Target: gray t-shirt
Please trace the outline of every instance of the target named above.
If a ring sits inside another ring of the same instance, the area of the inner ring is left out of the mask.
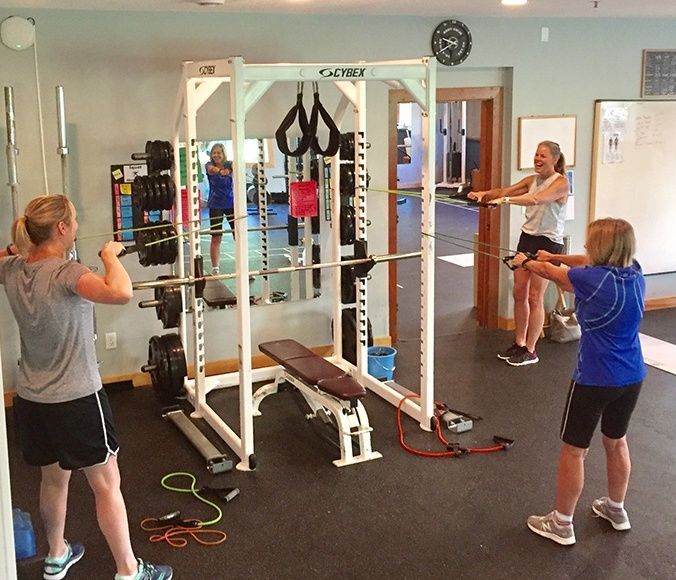
[[[78,262],[52,257],[30,263],[20,256],[0,258],[0,284],[4,284],[9,303],[19,326],[21,345],[21,358],[16,389],[18,396],[28,400],[41,403],[57,403],[72,400],[95,393],[102,387],[97,365],[94,341],[93,314],[93,303],[77,295],[75,290],[79,277],[91,271]]]
[[[566,210],[567,196],[565,199],[539,205],[527,206],[525,214],[526,221],[522,227],[522,231],[533,236],[544,236],[559,244],[563,243],[563,237],[566,214]],[[533,194],[545,189],[561,175],[555,172],[553,175],[543,180],[538,176],[533,180],[529,189],[528,193]]]

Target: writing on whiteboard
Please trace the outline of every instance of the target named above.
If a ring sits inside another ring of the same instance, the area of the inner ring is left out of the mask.
[[[635,143],[637,147],[642,146],[665,143],[665,139],[663,131],[663,127],[664,121],[661,116],[647,113],[641,113],[636,116],[635,123]]]

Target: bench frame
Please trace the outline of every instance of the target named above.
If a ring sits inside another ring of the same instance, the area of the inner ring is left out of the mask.
[[[380,453],[372,450],[370,433],[374,430],[370,426],[367,412],[360,400],[343,400],[328,394],[324,392],[316,386],[309,385],[282,367],[277,373],[274,382],[261,386],[253,395],[253,416],[261,416],[260,405],[265,398],[280,391],[280,385],[285,382],[289,383],[300,392],[312,411],[306,418],[310,420],[321,415],[322,412],[335,418],[338,429],[338,435],[341,457],[332,463],[339,467],[363,462],[383,457]],[[359,452],[356,456],[353,451],[353,441],[355,437],[358,444]]]

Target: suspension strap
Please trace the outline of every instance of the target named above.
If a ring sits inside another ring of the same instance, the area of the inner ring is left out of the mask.
[[[338,152],[340,145],[340,131],[332,118],[321,103],[319,96],[318,83],[313,82],[314,96],[314,102],[311,113],[310,125],[315,128],[312,139],[312,148],[317,154],[321,154],[328,157],[333,157]],[[329,140],[326,148],[322,149],[317,138],[316,131],[318,124],[318,117],[319,115],[329,131]]]
[[[278,147],[285,155],[293,157],[299,157],[306,153],[309,149],[316,131],[316,116],[314,126],[308,120],[307,113],[303,104],[303,83],[298,83],[296,104],[291,108],[281,123],[275,134],[276,141]],[[301,131],[301,139],[296,149],[291,150],[288,144],[287,132],[298,117],[298,125]]]

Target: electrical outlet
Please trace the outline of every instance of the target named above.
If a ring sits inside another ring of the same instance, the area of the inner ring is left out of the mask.
[[[110,332],[105,334],[105,346],[106,350],[110,350],[118,348],[117,347],[117,337],[115,332]]]

